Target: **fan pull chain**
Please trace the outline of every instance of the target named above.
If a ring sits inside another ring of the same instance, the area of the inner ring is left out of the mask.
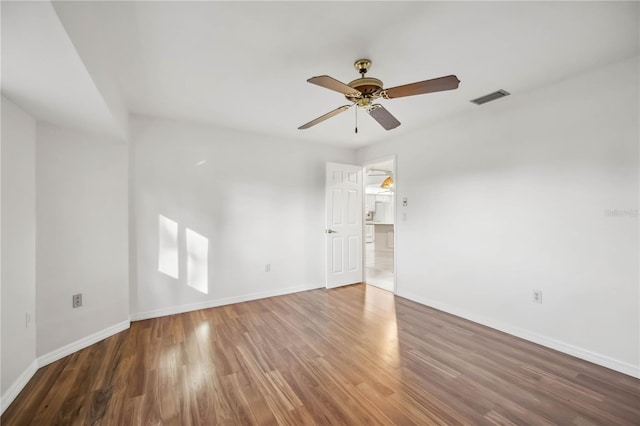
[[[356,105],[355,112],[355,131],[356,135],[358,132],[357,121],[358,117],[357,110],[358,112],[358,108]]]

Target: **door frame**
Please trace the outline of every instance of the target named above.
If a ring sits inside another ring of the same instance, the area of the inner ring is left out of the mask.
[[[393,253],[393,293],[397,295],[397,236],[398,234],[397,229],[398,219],[397,215],[398,193],[398,176],[397,159],[396,154],[389,155],[364,162],[362,167],[362,192],[363,196],[362,211],[362,260],[363,282],[366,282],[366,258],[365,223],[366,187],[365,179],[367,167],[373,166],[377,164],[391,161],[393,166],[394,196],[394,201],[392,206],[394,221],[394,231],[393,242],[394,246]]]

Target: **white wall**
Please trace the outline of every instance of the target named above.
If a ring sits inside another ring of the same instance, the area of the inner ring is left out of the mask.
[[[362,162],[397,153],[397,290],[400,295],[524,337],[633,375],[639,375],[639,323],[638,172],[639,110],[638,57],[559,82],[531,93],[520,93],[474,109],[465,117],[428,127],[422,131],[361,150],[358,155]],[[532,303],[532,289],[542,289],[543,304]],[[625,212],[616,217],[608,211],[617,209]],[[408,207],[401,206],[403,196],[408,198]]]
[[[354,163],[356,153],[352,150],[296,141],[284,141],[269,137],[210,127],[136,117],[130,120],[133,170],[132,188],[133,200],[136,282],[131,285],[132,320],[191,309],[324,286],[324,173],[326,161]],[[208,275],[205,292],[188,286],[186,238],[187,228],[208,239],[208,256],[205,263]],[[159,214],[175,222],[178,228],[177,247],[179,255],[179,265],[177,279],[159,271]],[[271,265],[271,272],[265,272],[266,263]]]
[[[79,128],[92,132],[102,132],[123,139],[123,123],[127,112],[123,105],[118,105],[114,85],[110,85],[100,74],[97,78],[88,73],[96,67],[95,61],[91,61],[89,68],[84,62],[84,58],[79,57],[77,48],[58,17],[52,1],[8,1],[2,3],[2,93],[26,110],[37,119],[53,122],[65,127]],[[112,33],[118,32],[112,28]]]
[[[2,388],[2,370],[3,372],[2,366],[3,362],[2,361],[2,305],[2,246],[1,242],[2,230],[2,168],[2,137],[0,134],[0,416],[4,411],[3,401],[3,397],[4,392]],[[0,133],[2,128],[2,109],[1,104],[4,99],[0,97]],[[0,13],[1,16],[1,10]]]
[[[50,353],[67,354],[61,349],[70,344],[77,350],[79,340],[88,343],[87,337],[108,329],[128,327],[129,301],[128,280],[128,147],[112,140],[86,133],[63,129],[47,124],[37,123],[36,163],[37,229],[37,353],[47,361],[55,359]],[[83,307],[72,309],[72,296],[76,293],[83,293]]]
[[[35,119],[3,96],[1,100],[2,104],[1,187],[2,209],[1,226],[2,230],[1,239],[1,299],[2,303],[1,316],[1,371],[0,388],[3,409],[10,403],[24,383],[17,384],[16,382],[26,382],[35,369],[36,350],[35,307],[36,278],[35,273],[36,250],[35,161],[36,127]]]

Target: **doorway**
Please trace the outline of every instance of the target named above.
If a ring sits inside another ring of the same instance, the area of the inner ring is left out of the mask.
[[[396,200],[395,179],[395,157],[366,163],[363,173],[364,195],[364,281],[368,284],[381,288],[388,291],[395,292],[395,204]]]

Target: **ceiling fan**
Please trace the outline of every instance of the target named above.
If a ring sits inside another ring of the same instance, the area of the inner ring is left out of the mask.
[[[343,94],[351,104],[342,106],[323,115],[299,127],[298,129],[307,129],[336,115],[347,110],[355,105],[364,110],[372,117],[387,131],[398,127],[401,123],[381,105],[373,102],[380,98],[389,99],[456,89],[460,82],[455,75],[451,75],[423,81],[385,89],[381,80],[365,76],[371,65],[371,61],[366,58],[355,61],[354,66],[361,76],[357,79],[345,84],[327,75],[312,77],[306,81]]]

